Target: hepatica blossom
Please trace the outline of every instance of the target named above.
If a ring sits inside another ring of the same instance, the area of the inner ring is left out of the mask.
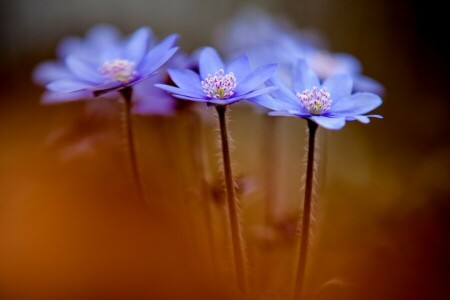
[[[156,86],[170,93],[175,97],[182,99],[203,102],[213,105],[228,105],[243,99],[248,99],[273,91],[277,87],[265,87],[263,84],[276,72],[276,64],[270,64],[264,65],[252,71],[250,68],[247,56],[243,55],[226,66],[222,60],[216,50],[210,47],[206,47],[201,52],[199,58],[199,74],[193,71],[186,69],[169,69],[168,72],[176,86],[157,84]]]
[[[146,27],[142,27],[134,32],[131,36],[125,39],[119,39],[111,34],[111,30],[104,30],[88,35],[86,39],[76,50],[72,49],[64,58],[63,62],[56,65],[49,65],[65,72],[60,77],[55,76],[48,78],[50,82],[46,86],[49,91],[57,94],[86,92],[96,96],[112,91],[119,90],[129,87],[153,74],[168,60],[174,55],[178,48],[174,46],[178,35],[172,35],[152,47],[152,31]],[[48,76],[49,66],[39,73]]]
[[[308,66],[305,60],[298,60],[293,72],[292,83],[292,88],[289,88],[282,80],[275,78],[270,79],[271,83],[280,88],[270,94],[272,96],[264,95],[249,100],[273,110],[269,114],[275,116],[295,116],[311,120],[325,128],[335,130],[341,129],[347,121],[357,120],[363,123],[370,123],[369,117],[382,118],[378,115],[364,115],[382,104],[381,97],[371,93],[358,93],[352,94],[353,83],[352,79],[349,75],[343,74],[336,75],[327,79],[321,84],[317,75]]]

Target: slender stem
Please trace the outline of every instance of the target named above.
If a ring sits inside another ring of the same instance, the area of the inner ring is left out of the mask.
[[[315,140],[315,135],[318,127],[316,123],[308,119],[309,137],[308,149],[305,191],[303,213],[301,228],[301,236],[298,262],[296,275],[294,296],[294,300],[301,299],[304,287],[304,281],[308,250],[309,238],[312,197],[314,162]]]
[[[238,287],[242,292],[246,293],[246,280],[244,262],[244,254],[242,245],[238,214],[238,209],[236,201],[234,184],[231,166],[229,148],[227,127],[226,124],[226,106],[218,106],[216,107],[219,118],[221,138],[223,161],[224,172],[226,185],[227,201],[231,233],[235,272]]]
[[[146,201],[142,183],[140,173],[138,167],[136,155],[136,150],[133,131],[131,116],[131,110],[132,102],[131,104],[132,90],[131,86],[126,88],[119,90],[124,100],[124,107],[125,129],[126,135],[130,162],[133,178],[140,201],[146,204]]]

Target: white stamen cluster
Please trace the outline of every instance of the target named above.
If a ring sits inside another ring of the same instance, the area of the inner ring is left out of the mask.
[[[234,95],[234,91],[236,87],[236,79],[233,72],[225,73],[223,69],[221,69],[215,72],[214,77],[210,74],[201,82],[203,90],[208,97],[214,99],[228,99]]]
[[[330,93],[324,88],[318,89],[316,86],[311,89],[306,89],[301,93],[297,93],[297,96],[300,100],[304,108],[308,110],[311,114],[315,115],[319,115],[323,114],[329,110],[331,106],[332,101],[330,98]]]
[[[99,70],[109,82],[114,82],[118,81],[125,84],[131,82],[136,77],[137,73],[135,69],[135,63],[131,61],[123,59],[113,59],[115,60],[110,60],[103,63]]]

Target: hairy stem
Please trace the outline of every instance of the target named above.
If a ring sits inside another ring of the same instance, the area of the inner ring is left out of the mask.
[[[305,188],[304,204],[301,225],[300,229],[301,235],[298,264],[296,274],[294,294],[294,300],[298,300],[301,299],[303,292],[308,250],[309,238],[310,225],[311,211],[312,197],[314,162],[315,141],[315,137],[318,125],[309,119],[308,118],[309,138],[307,160],[307,164]]]
[[[227,199],[228,210],[231,233],[233,253],[235,274],[238,287],[242,292],[246,293],[246,277],[244,263],[244,253],[242,245],[237,203],[235,195],[235,190],[231,166],[229,148],[228,135],[226,123],[226,106],[218,106],[216,107],[219,119],[223,160],[224,174],[225,178]]]

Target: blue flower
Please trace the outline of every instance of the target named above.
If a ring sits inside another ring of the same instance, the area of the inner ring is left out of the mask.
[[[276,64],[272,64],[264,65],[251,71],[247,56],[243,55],[226,66],[215,49],[206,46],[201,52],[199,56],[199,74],[189,69],[168,69],[169,75],[176,86],[157,84],[156,86],[170,93],[175,97],[182,99],[208,103],[211,105],[228,105],[243,99],[248,99],[273,91],[277,87],[266,87],[263,85],[276,71]]]
[[[292,88],[289,88],[283,81],[278,78],[273,78],[268,81],[279,88],[270,95],[263,95],[249,100],[272,110],[268,115],[277,116],[294,116],[312,120],[319,125],[325,128],[335,130],[343,128],[346,122],[356,120],[366,124],[370,122],[369,117],[382,118],[378,115],[364,115],[382,104],[381,98],[377,95],[365,92],[352,94],[353,84],[351,76],[344,74],[335,75],[327,79],[321,84],[318,77],[314,71],[309,68],[305,60],[299,59],[294,69],[292,80]]]
[[[89,32],[85,40],[72,39],[73,43],[62,55],[63,62],[41,65],[35,74],[35,81],[43,83],[48,82],[46,86],[50,92],[59,94],[72,93],[90,94],[96,96],[112,91],[119,90],[131,86],[152,75],[168,60],[174,55],[178,48],[173,46],[177,42],[178,35],[172,35],[152,47],[152,33],[150,29],[145,27],[139,29],[126,39],[120,39],[116,31],[109,26],[99,27]],[[53,71],[63,71],[58,73]]]

